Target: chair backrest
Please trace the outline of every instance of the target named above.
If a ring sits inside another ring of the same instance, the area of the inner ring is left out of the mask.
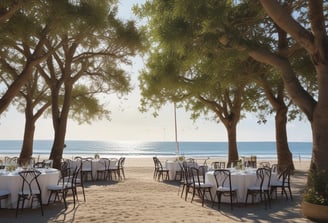
[[[256,172],[258,183],[260,187],[261,191],[263,189],[269,188],[271,177],[271,168],[265,167],[261,168],[258,168]]]
[[[214,171],[214,175],[216,182],[217,187],[229,187],[231,191],[231,174],[229,170],[223,169],[218,169]]]
[[[232,168],[237,166],[239,162],[239,160],[231,160],[233,161],[229,161],[227,165],[227,168]]]
[[[250,165],[248,166],[255,168],[257,167],[257,157],[255,156],[251,156],[250,159],[250,164],[249,162]]]
[[[160,160],[158,159],[157,158],[157,163],[159,170],[163,170],[163,166]]]
[[[43,160],[44,168],[52,168],[53,166],[53,160]]]
[[[266,167],[270,168],[271,166],[270,162],[262,161],[264,162],[260,162],[259,165],[260,168]]]
[[[199,166],[201,167],[196,168],[198,167],[189,167],[190,172],[193,183],[196,184],[200,185],[200,184],[205,182],[206,167],[204,166]]]
[[[288,166],[284,168],[283,169],[279,174],[278,177],[281,181],[282,179],[282,185],[290,184],[290,176],[292,173],[292,169],[290,164],[289,166]]]
[[[41,172],[37,170],[28,170],[26,171],[20,171],[19,174],[22,179],[22,183],[21,190],[22,194],[33,195],[36,191],[37,188],[39,194],[40,192],[41,194],[40,184],[39,186],[38,178],[41,174]]]
[[[20,158],[16,157],[7,157],[6,155],[5,159],[5,163],[8,164],[17,164],[18,163],[18,159]]]
[[[124,168],[125,158],[126,157],[120,157],[120,158],[118,162],[118,168]]]
[[[158,158],[157,157],[153,157],[154,166],[155,170],[159,170]]]
[[[278,164],[272,164],[271,167],[271,172],[274,173],[278,173]]]
[[[63,160],[61,163],[60,170],[61,176],[62,178],[69,177],[70,175],[70,165],[69,160]]]
[[[211,168],[215,170],[220,169],[225,169],[225,162],[219,161],[215,161],[217,162],[212,162],[211,164]]]
[[[44,168],[44,163],[42,162],[36,162],[33,167],[36,168]]]
[[[110,160],[107,158],[100,158],[98,162],[99,164],[98,169],[103,170],[107,170],[110,166]]]
[[[93,158],[89,157],[85,158],[82,158],[81,161],[82,168],[80,169],[83,171],[91,171],[92,169],[92,162]]]
[[[195,167],[190,167],[189,170],[190,170],[189,173],[191,174],[191,178],[194,185],[200,185],[201,179],[200,181],[199,169]]]

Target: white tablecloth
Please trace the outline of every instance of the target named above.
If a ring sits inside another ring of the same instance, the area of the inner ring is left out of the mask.
[[[178,161],[166,161],[165,164],[165,168],[169,170],[169,178],[170,180],[174,180],[175,179],[176,171],[180,171],[181,170],[179,165]]]
[[[97,178],[97,170],[105,168],[104,167],[99,161],[101,160],[97,159],[93,159],[92,162],[92,171],[93,179],[96,180]],[[111,159],[110,160],[110,167],[114,169],[117,163],[117,159],[113,159],[115,158]],[[70,162],[71,168],[75,168],[77,164],[78,161],[75,160]],[[82,165],[84,165],[83,168],[90,168],[91,163],[87,162]]]
[[[248,187],[253,185],[256,184],[257,177],[256,176],[256,169],[251,168],[253,169],[241,170],[231,170],[231,181],[232,185],[238,186],[238,190],[237,194],[238,202],[243,203],[245,202],[247,190]],[[214,171],[208,171],[206,174],[205,180],[207,183],[211,183],[213,185],[212,190],[212,196],[216,198],[216,182],[214,174]],[[222,202],[230,202],[229,197],[226,197],[222,196],[221,201]]]
[[[16,208],[18,196],[18,193],[21,189],[22,183],[22,179],[18,173],[19,169],[15,170],[17,171],[9,172],[4,171],[6,170],[1,170],[0,173],[0,189],[4,189],[10,191],[11,193],[9,197],[9,199],[2,200],[1,207],[4,208],[4,207],[9,208]],[[42,202],[43,204],[47,204],[49,195],[48,186],[49,185],[53,184],[57,184],[60,174],[60,172],[56,169],[50,168],[48,169],[38,169],[42,174],[38,177],[39,185],[40,183]],[[26,208],[30,205],[27,201]]]

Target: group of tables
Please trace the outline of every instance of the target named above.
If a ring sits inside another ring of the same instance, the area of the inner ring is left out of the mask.
[[[255,184],[256,184],[257,180],[256,172],[257,168],[249,168],[251,167],[241,170],[233,168],[228,168],[226,169],[230,170],[231,176],[231,184],[237,186],[238,188],[237,196],[238,202],[243,203],[245,202],[247,192],[247,188]],[[174,180],[176,172],[180,170],[179,161],[166,161],[165,163],[165,167],[169,170],[169,174],[170,180]],[[213,169],[212,171],[210,167],[209,169],[206,173],[205,178],[205,183],[209,183],[213,186],[211,190],[213,196],[216,192],[216,182]],[[227,197],[222,196],[222,202],[230,202]],[[273,173],[271,177],[272,178],[276,178],[277,174]]]
[[[21,189],[22,185],[22,178],[18,173],[24,169],[18,166],[16,169],[10,170],[5,169],[0,169],[0,190],[6,190],[10,192],[9,199],[0,200],[1,204],[1,208],[16,208],[17,205],[18,193]],[[41,190],[42,203],[47,205],[49,195],[50,193],[47,186],[57,184],[60,176],[60,170],[53,168],[34,168],[42,173],[38,178]],[[93,159],[90,165],[90,169],[92,164],[92,173],[95,180],[97,176],[97,170],[104,167],[99,161],[99,159]],[[111,159],[110,165],[114,167],[117,163],[117,159]],[[77,165],[77,161],[72,160],[72,165]],[[29,204],[26,204],[25,207],[29,207]]]

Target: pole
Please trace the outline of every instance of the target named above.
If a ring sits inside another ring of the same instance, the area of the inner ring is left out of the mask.
[[[175,135],[176,149],[176,154],[178,157],[179,153],[179,145],[177,135],[177,126],[176,111],[176,103],[174,103],[174,116],[175,130]]]

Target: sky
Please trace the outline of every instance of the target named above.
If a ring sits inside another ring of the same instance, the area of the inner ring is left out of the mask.
[[[72,120],[68,121],[66,140],[90,140],[113,141],[175,141],[175,135],[174,108],[173,104],[168,104],[161,109],[157,118],[153,117],[152,112],[142,113],[138,110],[140,98],[140,92],[138,88],[138,74],[144,65],[143,58],[137,57],[133,59],[132,66],[122,66],[131,76],[132,83],[134,90],[127,96],[120,101],[115,95],[111,95],[108,105],[111,112],[111,120],[96,121],[91,124],[84,124],[80,125]],[[227,134],[224,125],[203,117],[194,122],[190,118],[190,113],[186,112],[183,108],[178,108],[176,116],[177,120],[177,135],[178,141],[227,141]],[[254,114],[248,114],[247,117],[239,122],[237,130],[237,141],[275,141],[275,136],[274,117],[268,117],[268,123],[259,125]],[[17,111],[14,107],[10,107],[6,113],[0,115],[0,140],[19,140],[23,139],[24,129],[24,114]],[[312,141],[310,123],[306,120],[302,121],[295,121],[288,123],[287,127],[288,137],[288,141]],[[53,132],[51,119],[49,117],[38,120],[36,124],[35,139],[53,139]],[[135,19],[130,9],[136,3],[141,4],[145,0],[122,0],[119,6],[119,17],[123,19]]]

